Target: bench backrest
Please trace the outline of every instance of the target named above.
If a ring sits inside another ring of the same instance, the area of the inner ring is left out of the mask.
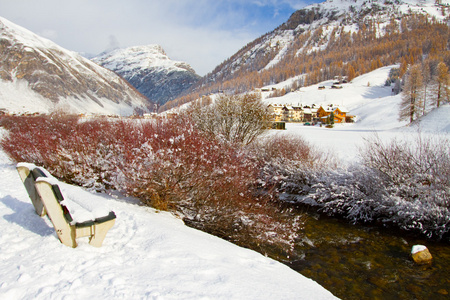
[[[71,225],[65,215],[65,212],[70,214],[68,210],[64,210],[62,205],[59,203],[63,199],[60,191],[58,185],[53,185],[46,181],[42,180],[41,181],[37,180],[36,183],[36,187],[40,195],[48,215],[61,241],[65,244],[67,243],[62,240],[66,240],[68,244],[69,243],[75,243],[72,247],[76,247],[75,239],[71,235],[76,233],[71,229]],[[60,198],[61,200],[57,199]]]
[[[27,166],[18,166],[17,169],[23,183],[31,200],[36,212],[39,216],[43,216],[46,214],[44,205],[40,196],[36,189],[35,184],[37,178],[42,177],[47,177],[41,169],[37,167],[30,170]]]

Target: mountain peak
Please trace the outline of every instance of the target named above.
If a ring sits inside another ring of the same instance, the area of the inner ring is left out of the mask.
[[[167,55],[162,46],[155,44],[151,44],[152,45],[136,46],[116,49],[109,52],[105,52],[93,58],[93,61],[103,66],[120,74],[120,72],[151,68],[182,69],[194,73],[196,72],[186,63],[171,60]]]
[[[184,62],[171,60],[161,46],[156,44],[150,44],[152,45],[136,46],[120,49],[116,49],[110,52],[100,54],[91,60],[115,72],[120,75],[128,81],[140,92],[155,101],[161,104],[173,99],[200,79],[200,76],[196,74],[193,68],[188,64]]]
[[[295,29],[301,25],[311,25],[316,21],[320,24],[324,24],[341,19],[348,18],[347,22],[354,23],[368,18],[379,17],[383,15],[398,16],[411,13],[409,12],[427,14],[441,20],[446,18],[442,11],[442,7],[448,7],[450,4],[450,0],[328,0],[324,2],[312,4],[293,13],[287,22],[280,26],[281,29]]]

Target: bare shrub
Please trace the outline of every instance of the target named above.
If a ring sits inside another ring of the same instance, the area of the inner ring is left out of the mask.
[[[178,119],[152,123],[144,123],[137,125],[140,133],[139,145],[124,149],[125,157],[120,168],[128,180],[127,183],[134,185],[139,182],[142,189],[131,189],[136,196],[148,199],[149,203],[153,201],[152,197],[156,197],[161,202],[163,198],[167,203],[166,207],[177,207],[182,208],[183,202],[192,199],[196,202],[205,201],[215,202],[226,194],[229,198],[233,198],[234,193],[238,194],[247,193],[254,177],[255,165],[242,154],[230,146],[207,138],[189,122],[185,120]]]
[[[60,141],[68,138],[73,135],[75,127],[79,119],[74,116],[34,116],[24,117],[10,116],[2,118],[2,123],[9,132],[7,136],[1,141],[1,146],[6,153],[15,161],[23,161],[34,162],[39,165],[49,167],[58,161],[55,155]]]
[[[332,156],[317,149],[306,141],[301,136],[277,135],[271,135],[260,140],[252,146],[252,150],[258,158],[260,165],[260,184],[268,191],[274,193],[273,198],[282,193],[286,196],[293,194],[297,195],[307,192],[311,184],[311,180],[316,176],[318,172],[327,170],[332,166],[334,161]]]
[[[384,182],[390,186],[396,188],[395,195],[399,196],[407,201],[412,201],[420,199],[422,201],[431,201],[449,207],[450,203],[450,141],[445,136],[431,137],[424,137],[419,133],[415,140],[411,141],[394,139],[388,143],[384,143],[379,137],[375,137],[366,141],[366,146],[362,155],[364,163],[367,167],[374,169],[382,174]]]
[[[395,226],[401,229],[417,232],[432,238],[441,239],[448,239],[450,216],[449,204],[450,198],[450,144],[447,138],[440,136],[435,138],[429,137],[425,138],[419,134],[414,141],[400,140],[395,139],[386,143],[376,136],[366,141],[366,146],[361,152],[363,165],[355,166],[349,170],[328,173],[318,179],[307,196],[300,199],[302,203],[318,206],[326,213],[332,215],[340,215],[354,222],[378,222],[382,224]]]
[[[270,115],[266,106],[261,100],[261,94],[229,95],[220,95],[212,104],[203,105],[199,102],[194,102],[190,109],[186,112],[201,130],[216,138],[221,138],[229,142],[243,145],[247,145],[251,143],[268,128],[270,123]]]

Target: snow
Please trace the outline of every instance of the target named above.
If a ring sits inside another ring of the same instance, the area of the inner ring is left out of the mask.
[[[194,72],[191,66],[184,62],[170,60],[161,46],[153,44],[154,45],[137,46],[121,49],[116,49],[109,52],[103,53],[91,60],[113,71],[128,72],[137,72],[138,70],[153,69],[165,69],[167,73],[173,72],[186,71],[190,70]]]
[[[290,45],[294,39],[293,31],[291,30],[286,30],[280,34],[273,37],[267,42],[270,43],[270,47],[281,47],[281,48],[275,57],[266,65],[264,69],[267,70],[269,69],[281,61],[282,58],[286,53]]]
[[[124,102],[116,103],[106,98],[97,98],[97,102],[92,101],[92,99],[83,96],[60,98],[56,105],[50,100],[31,89],[28,82],[24,80],[4,81],[0,79],[0,108],[5,109],[10,113],[49,113],[60,110],[69,113],[86,113],[103,115],[107,114],[124,115],[132,115],[134,111],[134,107]]]
[[[423,245],[415,245],[412,247],[411,254],[413,254],[423,251],[427,249],[427,247]]]
[[[286,131],[271,131],[270,134],[279,134],[300,135],[319,149],[327,152],[331,150],[338,159],[348,162],[353,162],[358,159],[359,149],[363,147],[366,139],[373,137],[375,134],[384,140],[391,140],[395,138],[414,140],[418,133],[432,135],[443,135],[448,136],[450,132],[450,104],[443,105],[438,109],[433,110],[412,124],[398,120],[400,99],[402,94],[392,95],[391,87],[384,86],[390,70],[398,64],[380,68],[356,78],[350,83],[342,85],[343,89],[331,89],[332,81],[328,81],[302,88],[298,91],[287,94],[281,97],[268,98],[269,92],[262,92],[263,101],[268,104],[273,103],[277,104],[296,105],[300,104],[305,105],[327,106],[331,104],[348,109],[348,114],[356,117],[356,123],[335,124],[333,129],[316,126],[304,126],[300,123],[286,123]],[[278,84],[265,87],[270,90],[274,87],[279,89],[289,85],[298,78],[294,78]],[[318,86],[325,86],[325,90],[318,90]]]
[[[79,246],[73,249],[62,245],[58,240],[51,223],[46,217],[42,218],[36,214],[13,163],[0,150],[0,171],[2,182],[0,189],[0,299],[335,299],[333,295],[318,284],[282,264],[248,249],[241,248],[218,238],[188,227],[179,219],[168,213],[141,206],[134,200],[121,197],[91,194],[86,197],[97,207],[106,207],[113,210],[117,216],[115,225],[108,233],[101,249],[89,246],[87,238],[78,239]],[[70,186],[72,195],[88,195],[81,188]],[[4,130],[0,130],[0,135],[4,134]]]

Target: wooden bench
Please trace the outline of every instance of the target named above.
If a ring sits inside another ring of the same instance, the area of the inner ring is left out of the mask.
[[[18,171],[23,182],[35,207],[37,213],[41,216],[47,214],[53,225],[60,241],[65,245],[75,248],[77,245],[76,239],[82,237],[89,237],[89,243],[93,246],[100,247],[109,229],[113,227],[116,216],[113,211],[99,217],[91,213],[73,199],[65,199],[60,187],[64,185],[42,168],[37,167],[31,164],[26,164],[22,163],[17,166]],[[72,209],[85,217],[83,218],[72,216],[71,209]],[[34,183],[34,189],[32,188],[31,183]],[[79,191],[86,193],[86,191]]]

